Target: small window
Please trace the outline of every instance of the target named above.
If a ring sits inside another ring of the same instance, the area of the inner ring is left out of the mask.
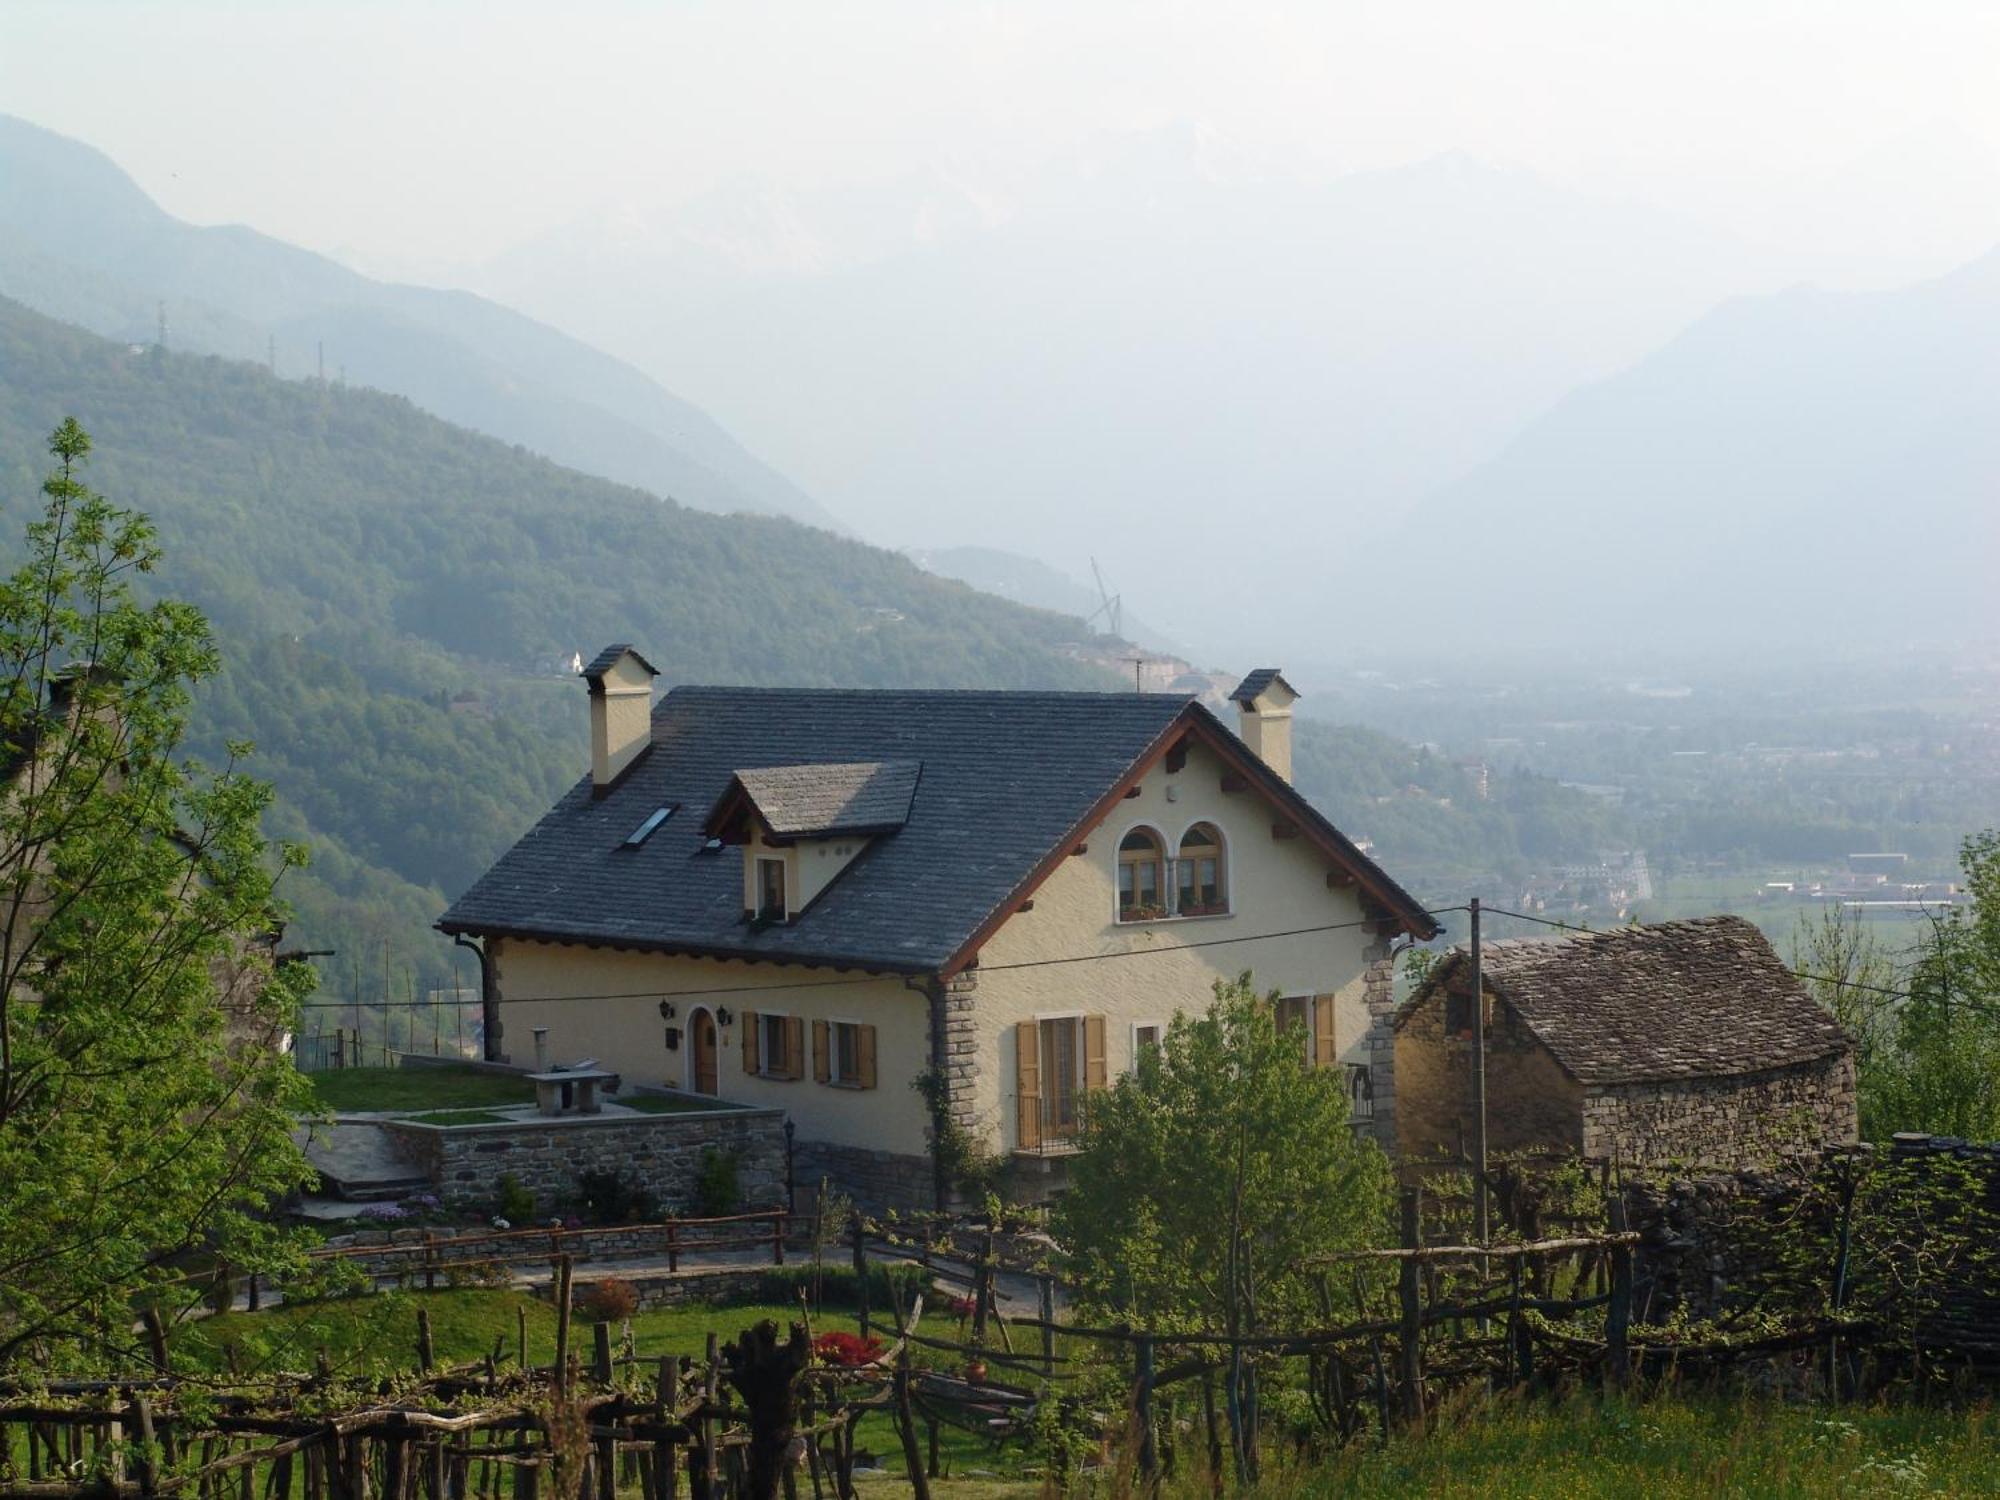
[[[757,862],[757,883],[758,895],[757,920],[768,923],[783,923],[788,914],[784,860],[759,858]]]
[[[1309,1015],[1310,997],[1298,996],[1294,997],[1282,997],[1277,1001],[1275,1017],[1277,1030],[1282,1033],[1294,1028],[1305,1029],[1309,1026]]]
[[[1165,916],[1163,876],[1164,854],[1159,838],[1148,829],[1135,829],[1124,837],[1119,848],[1118,889],[1118,920],[1123,921],[1145,921]]]
[[[1141,1058],[1149,1053],[1157,1051],[1163,1041],[1165,1026],[1158,1022],[1140,1022],[1134,1024],[1132,1030],[1132,1060],[1135,1071]]]
[[[1458,1039],[1470,1039],[1473,1034],[1473,1002],[1470,993],[1447,992],[1445,999],[1444,1020],[1445,1030],[1448,1037]]]
[[[626,848],[636,848],[644,844],[648,837],[670,817],[676,807],[671,805],[655,809],[623,842]]]
[[[1178,912],[1184,916],[1212,915],[1227,911],[1227,899],[1223,881],[1223,852],[1219,833],[1212,824],[1198,823],[1188,830],[1181,841],[1177,863]]]
[[[859,1027],[853,1023],[835,1022],[830,1024],[829,1073],[831,1083],[853,1085],[860,1081],[860,1046]]]
[[[758,1016],[759,1036],[759,1071],[766,1076],[786,1078],[794,1075],[794,1060],[789,1055],[788,1041],[790,1029],[787,1024],[788,1016],[764,1013]]]

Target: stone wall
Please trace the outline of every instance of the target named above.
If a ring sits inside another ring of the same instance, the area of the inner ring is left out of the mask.
[[[1584,1156],[1636,1166],[1662,1166],[1689,1162],[1722,1169],[1748,1168],[1770,1161],[1788,1150],[1853,1144],[1859,1137],[1853,1062],[1845,1056],[1730,1078],[1710,1078],[1592,1088],[1582,1105]]]
[[[1395,1006],[1395,964],[1389,939],[1380,939],[1368,947],[1363,982],[1363,999],[1368,1018],[1364,1044],[1372,1109],[1370,1133],[1385,1151],[1393,1155],[1399,1148],[1396,1128],[1397,1090],[1395,1067],[1395,1038],[1392,1023]]]
[[[935,1205],[935,1179],[932,1161],[927,1157],[799,1139],[795,1144],[794,1176],[800,1211],[810,1210],[821,1176],[829,1178],[834,1189],[850,1198],[859,1208],[877,1213],[887,1210],[931,1210]]]
[[[765,1275],[764,1271],[738,1269],[620,1275],[614,1266],[606,1266],[596,1273],[579,1273],[574,1284],[574,1297],[585,1298],[592,1284],[602,1280],[621,1280],[636,1293],[638,1311],[697,1303],[723,1303],[747,1300],[757,1293]],[[553,1289],[547,1282],[532,1289],[540,1300],[553,1300]],[[717,1312],[717,1323],[727,1329],[727,1308]]]
[[[1584,1088],[1568,1075],[1509,1005],[1494,999],[1485,1046],[1488,1146],[1491,1153],[1546,1150],[1574,1152],[1584,1147]],[[1455,1155],[1473,1140],[1477,1116],[1471,1039],[1446,1035],[1443,996],[1433,996],[1404,1019],[1394,1034],[1394,1109],[1396,1147],[1406,1156]]]
[[[695,1212],[697,1178],[707,1150],[736,1153],[740,1206],[746,1210],[785,1203],[785,1154],[782,1111],[739,1109],[644,1116],[577,1116],[485,1125],[435,1126],[406,1121],[382,1121],[382,1128],[400,1156],[428,1176],[441,1199],[452,1208],[490,1212],[501,1176],[511,1174],[535,1196],[538,1216],[554,1216],[570,1202],[583,1172],[616,1169],[657,1198],[662,1213],[681,1215]]]

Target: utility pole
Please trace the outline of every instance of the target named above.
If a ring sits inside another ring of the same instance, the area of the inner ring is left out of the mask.
[[[1486,1097],[1485,1036],[1486,1029],[1482,964],[1481,903],[1476,895],[1469,902],[1470,926],[1469,948],[1471,977],[1475,1124],[1475,1228],[1478,1244],[1485,1245],[1489,1239],[1487,1101]]]
[[[1134,685],[1135,693],[1143,692],[1142,674],[1144,661],[1143,657],[1135,656],[1124,659],[1132,663],[1134,670]]]

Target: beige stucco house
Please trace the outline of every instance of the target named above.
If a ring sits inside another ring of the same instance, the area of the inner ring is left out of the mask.
[[[1216,981],[1248,970],[1301,1027],[1312,1064],[1348,1070],[1359,1114],[1370,1110],[1369,1069],[1388,1052],[1390,942],[1436,931],[1418,904],[1290,787],[1291,688],[1275,670],[1255,672],[1237,689],[1238,732],[1187,695],[677,687],[653,703],[651,666],[621,645],[589,665],[592,771],[444,915],[441,930],[481,945],[506,1049],[519,1053],[540,1027],[557,1059],[594,1057],[629,1080],[785,1109],[796,1126],[802,1181],[826,1172],[867,1202],[930,1203],[941,1193],[931,1150],[932,1105],[983,1148],[1006,1155],[1024,1192],[1059,1186],[1083,1098],[1128,1068],[1177,1011],[1204,1006]]]

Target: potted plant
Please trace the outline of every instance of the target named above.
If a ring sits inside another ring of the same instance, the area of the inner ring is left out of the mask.
[[[967,1382],[973,1385],[984,1385],[988,1372],[987,1364],[981,1356],[973,1355],[964,1366],[964,1376]]]

